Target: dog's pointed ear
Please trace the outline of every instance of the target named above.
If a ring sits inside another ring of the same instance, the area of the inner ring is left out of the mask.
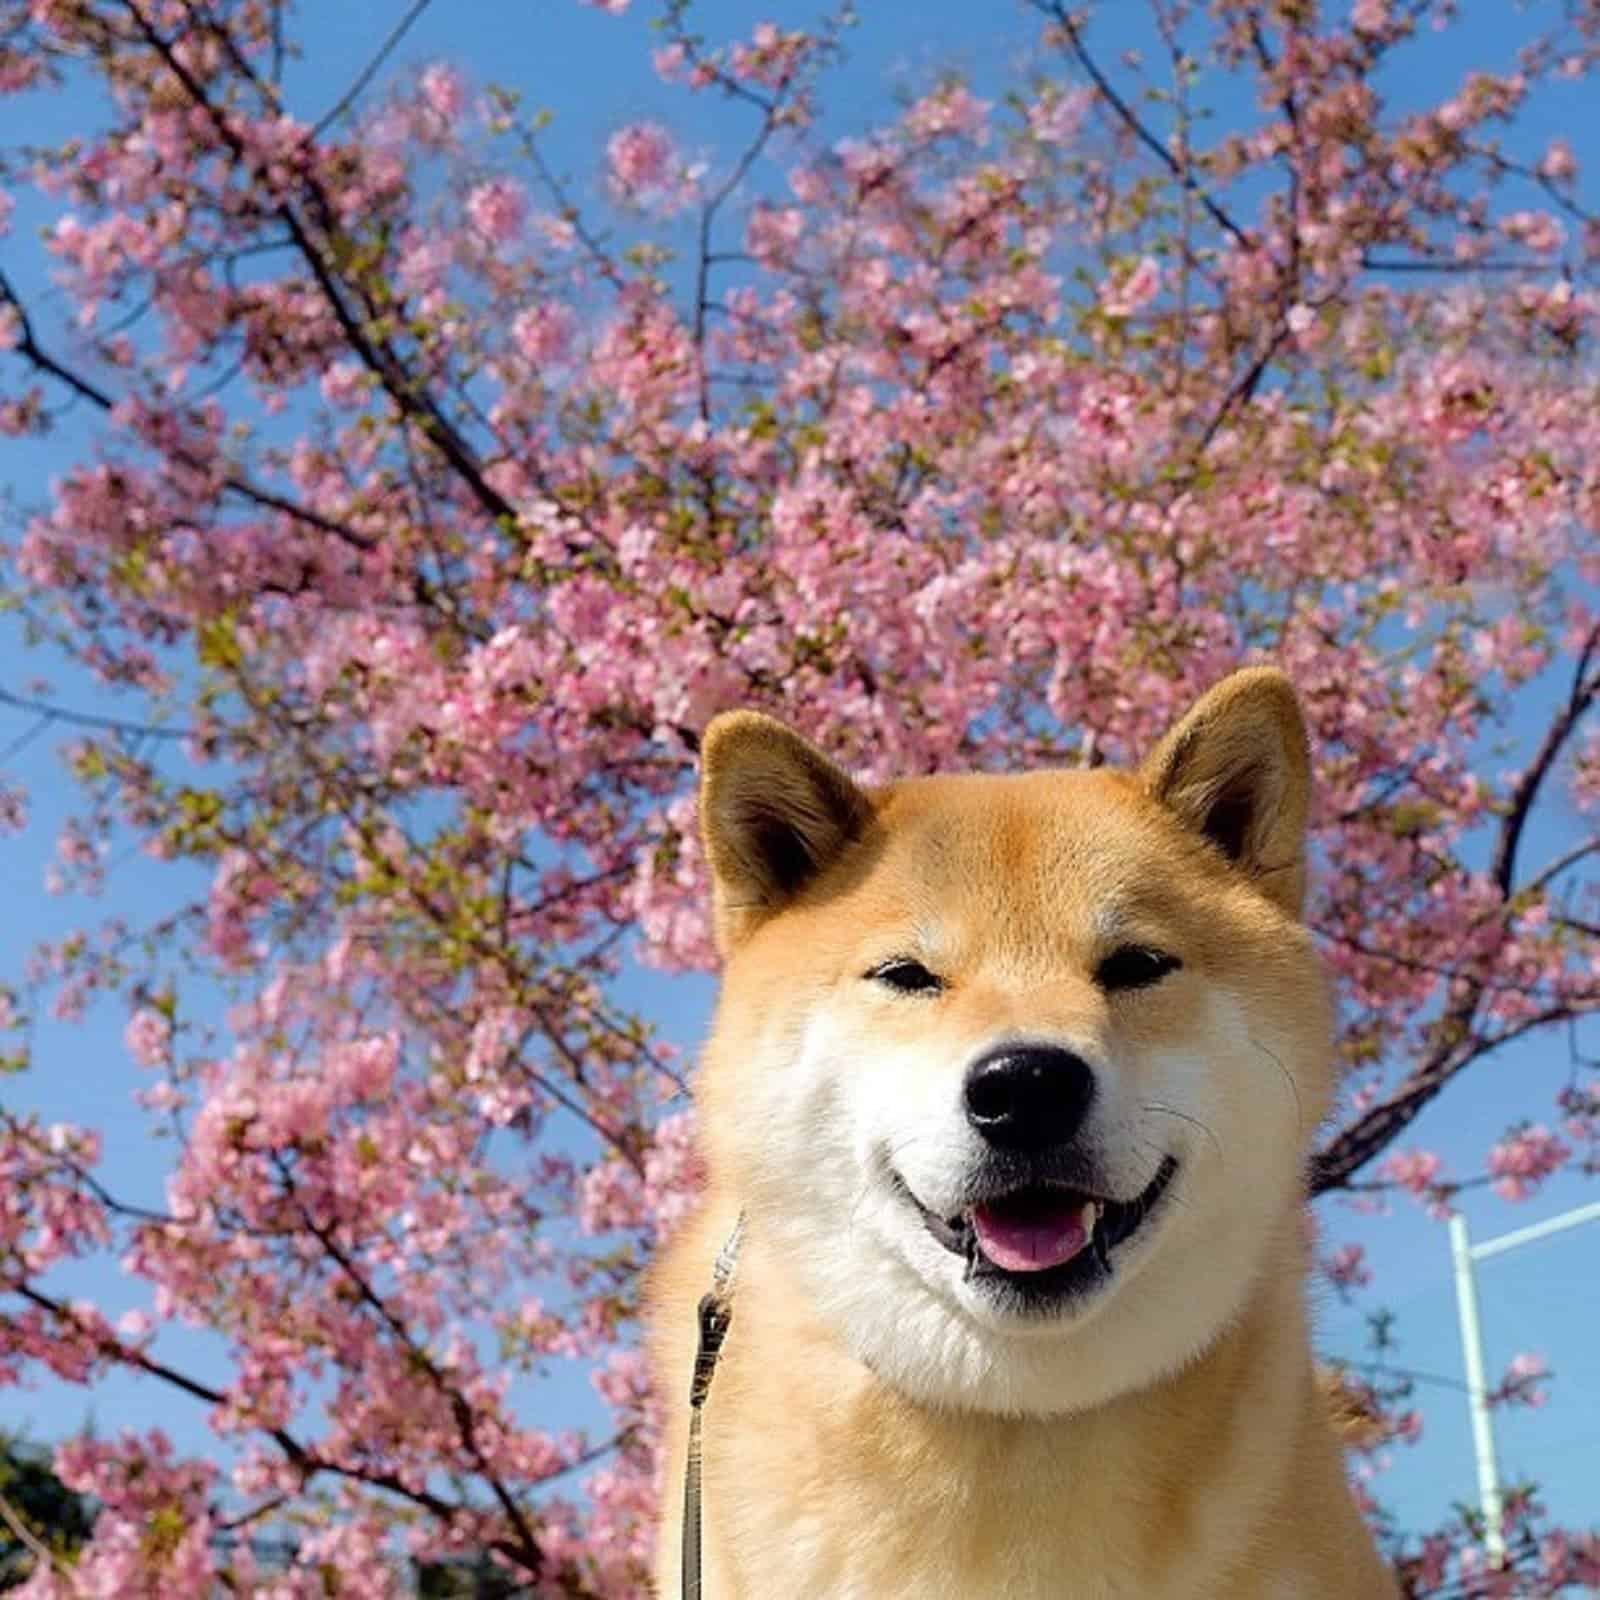
[[[873,811],[867,797],[844,772],[810,742],[773,718],[745,710],[718,715],[706,728],[701,745],[700,822],[712,879],[714,925],[718,947],[725,955],[764,920],[789,902],[867,828]]]
[[[1211,689],[1160,742],[1139,770],[1144,790],[1213,844],[1270,899],[1297,918],[1301,913],[1305,888],[1305,833],[1310,800],[1310,764],[1304,719],[1290,681],[1276,668],[1253,668],[1236,672]]]

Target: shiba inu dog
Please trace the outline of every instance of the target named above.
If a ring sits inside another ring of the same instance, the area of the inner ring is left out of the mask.
[[[667,1249],[651,1283],[653,1362],[672,1421],[658,1593],[677,1596],[686,1409],[699,1299],[736,1218],[745,1217],[729,1335],[705,1415],[704,1594],[711,1600],[1379,1600],[1398,1592],[1352,1501],[1309,1345],[1302,1221],[1307,1145],[1332,1095],[1329,993],[1301,917],[1309,779],[1305,729],[1289,682],[1271,669],[1238,672],[1207,694],[1137,769],[923,777],[867,791],[792,730],[752,712],[719,716],[704,737],[701,812],[725,979],[697,1093],[708,1184],[701,1209]]]

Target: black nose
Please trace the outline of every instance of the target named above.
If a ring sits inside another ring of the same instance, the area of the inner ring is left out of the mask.
[[[992,1146],[1019,1151],[1034,1151],[1069,1142],[1081,1128],[1093,1098],[1094,1080],[1091,1068],[1080,1057],[1057,1047],[1026,1045],[1003,1046],[980,1058],[970,1069],[965,1084],[965,1102],[969,1122]]]

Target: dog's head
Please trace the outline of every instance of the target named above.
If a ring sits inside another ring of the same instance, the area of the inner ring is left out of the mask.
[[[1241,1308],[1272,1247],[1294,1230],[1308,1140],[1330,1095],[1327,992],[1300,917],[1309,780],[1304,728],[1291,688],[1279,673],[1252,669],[1216,687],[1136,770],[920,778],[869,792],[781,723],[747,712],[718,717],[705,736],[701,810],[726,976],[700,1094],[711,1162],[822,1318],[887,1382],[930,1403],[1035,1415],[1091,1405],[1175,1369],[1203,1349]]]

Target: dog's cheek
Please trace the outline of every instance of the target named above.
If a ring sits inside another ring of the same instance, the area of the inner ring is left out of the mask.
[[[850,1085],[862,1070],[859,1047],[848,1029],[840,1027],[835,1007],[816,1005],[789,1019],[781,1034],[781,1046],[751,1065],[749,1098],[739,1109],[744,1151],[741,1164],[745,1193],[772,1211],[794,1247],[808,1249],[842,1229],[860,1182],[856,1169]]]
[[[865,1174],[881,1168],[886,1161],[924,1203],[940,1207],[960,1186],[975,1155],[962,1106],[963,1055],[953,1052],[946,1041],[900,1039],[859,1060],[848,1084],[855,1159]]]
[[[1207,996],[1190,1053],[1165,1061],[1160,1090],[1151,1097],[1151,1104],[1165,1104],[1192,1120],[1184,1124],[1190,1212],[1216,1243],[1236,1244],[1245,1250],[1273,1226],[1296,1183],[1304,1140],[1304,1102],[1293,1045],[1228,991],[1214,990]]]
[[[771,1008],[741,1031],[737,1058],[725,1061],[731,1083],[719,1086],[718,1120],[737,1153],[737,1179],[740,1193],[757,1198],[787,1175],[805,1169],[818,1133],[828,1125],[829,1058],[814,1048],[810,1007],[792,1006],[786,1009]]]

